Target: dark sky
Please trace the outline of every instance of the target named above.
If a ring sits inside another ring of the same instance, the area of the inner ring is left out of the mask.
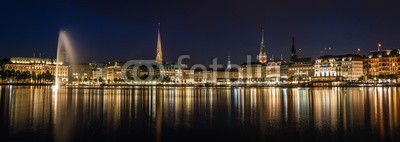
[[[255,55],[259,53],[261,29],[265,29],[267,55],[278,58],[282,55],[288,59],[292,36],[296,37],[297,47],[302,49],[301,55],[315,58],[321,55],[320,50],[326,47],[332,47],[331,54],[356,53],[356,48],[361,48],[363,53],[376,49],[377,42],[382,42],[384,49],[394,49],[400,47],[400,2],[396,1],[366,0],[195,0],[139,0],[135,1],[109,0],[81,0],[75,1],[53,0],[31,0],[27,1],[11,0],[2,0],[0,4],[0,57],[21,56],[32,56],[34,52],[43,54],[47,57],[55,57],[58,32],[62,28],[67,30],[80,57],[87,61],[100,61],[142,59],[153,59],[156,51],[157,23],[161,21],[161,26],[164,60],[174,63],[179,55],[186,54],[191,55],[191,59],[186,63],[210,63],[214,57],[218,57],[223,64],[226,60],[226,56],[230,55],[233,63],[240,63],[246,61],[246,55]]]

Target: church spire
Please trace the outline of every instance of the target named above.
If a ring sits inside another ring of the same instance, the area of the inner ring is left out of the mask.
[[[227,69],[230,70],[231,69],[231,65],[230,56],[228,56]]]
[[[296,59],[297,59],[297,52],[295,46],[295,39],[293,35],[292,40],[292,46],[290,56],[290,60],[293,61]]]
[[[378,50],[379,52],[382,48],[382,44],[380,43],[378,43]]]
[[[157,46],[157,50],[156,57],[155,61],[160,64],[164,63],[163,62],[162,51],[161,41],[160,30],[160,23],[158,23],[158,31]]]
[[[267,59],[267,57],[265,48],[264,39],[264,31],[262,28],[262,35],[261,44],[259,56],[258,58],[260,63],[266,63]]]

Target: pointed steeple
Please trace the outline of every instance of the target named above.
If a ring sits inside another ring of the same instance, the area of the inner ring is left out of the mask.
[[[230,70],[231,69],[231,65],[230,56],[228,56],[227,69]]]
[[[160,64],[164,63],[163,62],[162,51],[161,41],[160,30],[160,23],[158,23],[158,31],[157,46],[157,51],[155,61]]]
[[[266,63],[267,59],[267,57],[265,48],[264,39],[264,31],[262,28],[262,35],[261,44],[259,56],[258,58],[260,63]]]
[[[262,29],[262,36],[261,43],[263,49],[264,47],[264,29]]]
[[[382,48],[382,44],[380,43],[378,43],[378,50],[379,52]]]
[[[290,56],[290,60],[293,61],[296,59],[297,59],[297,52],[295,46],[295,39],[293,35],[292,40],[292,46]]]

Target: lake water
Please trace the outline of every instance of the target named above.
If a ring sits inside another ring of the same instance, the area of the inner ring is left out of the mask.
[[[390,141],[400,141],[400,88],[392,87],[369,87],[363,88],[341,87],[317,88],[290,88],[268,87],[264,88],[236,87],[219,88],[189,87],[164,87],[160,86],[138,87],[74,88],[62,87],[55,91],[50,86],[0,86],[0,132],[1,140],[16,141],[154,141],[229,141],[306,140],[319,141],[323,140],[334,141],[345,140]]]

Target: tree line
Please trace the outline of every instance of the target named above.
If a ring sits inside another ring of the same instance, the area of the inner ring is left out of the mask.
[[[28,82],[37,83],[54,82],[55,78],[55,76],[48,71],[36,74],[36,72],[32,71],[33,72],[26,71],[20,72],[22,71],[11,69],[13,70],[1,70],[0,73],[0,79],[4,82],[9,82],[26,83]]]

